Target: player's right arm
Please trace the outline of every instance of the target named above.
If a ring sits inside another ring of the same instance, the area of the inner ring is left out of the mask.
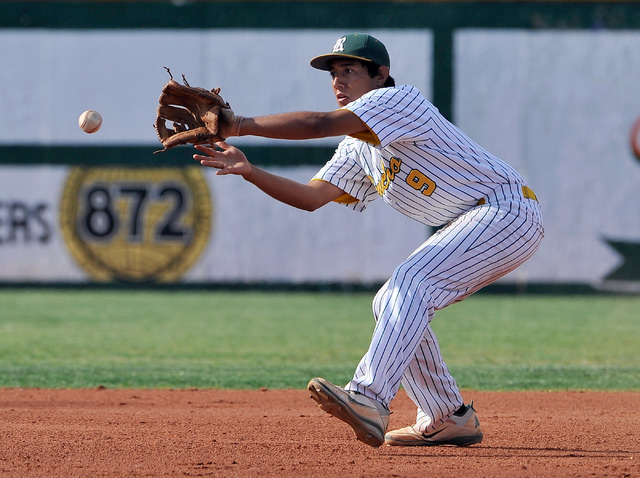
[[[224,142],[219,142],[216,148],[204,145],[196,145],[195,147],[201,154],[194,154],[194,158],[204,166],[218,168],[217,175],[225,175],[229,174],[240,175],[247,181],[253,184],[271,197],[291,206],[308,211],[313,211],[345,194],[341,189],[328,182],[317,180],[313,180],[306,184],[300,183],[287,178],[270,173],[250,163],[242,151]]]
[[[351,135],[368,131],[366,124],[351,111],[344,109],[339,109],[329,112],[316,112],[304,111],[283,113],[254,117],[243,117],[237,116],[231,112],[223,112],[227,115],[226,121],[222,123],[222,136],[226,138],[233,136],[244,136],[249,135],[277,139],[299,140]]]

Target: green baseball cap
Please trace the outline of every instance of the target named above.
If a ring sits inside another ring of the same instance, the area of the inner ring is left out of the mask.
[[[351,33],[343,36],[336,41],[331,53],[317,56],[310,61],[310,65],[317,69],[328,71],[331,69],[331,63],[335,60],[341,58],[350,58],[365,61],[372,62],[379,65],[390,67],[390,61],[388,53],[383,43],[370,35],[359,33]]]

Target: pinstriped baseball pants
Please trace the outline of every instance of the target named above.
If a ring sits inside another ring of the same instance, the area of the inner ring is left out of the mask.
[[[401,383],[418,409],[416,424],[421,431],[427,431],[439,425],[464,403],[460,392],[442,357],[437,339],[429,325],[436,311],[461,300],[513,270],[530,258],[538,248],[544,235],[539,204],[531,199],[520,198],[516,200],[497,192],[495,197],[490,197],[485,204],[474,207],[431,236],[403,263],[396,268],[392,276],[378,292],[373,301],[373,309],[376,325],[369,349],[360,362],[352,380],[345,387],[383,402],[387,407],[396,394]]]

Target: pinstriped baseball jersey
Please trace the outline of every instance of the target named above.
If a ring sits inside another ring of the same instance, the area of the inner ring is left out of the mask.
[[[405,85],[397,87],[372,90],[345,107],[363,120],[370,130],[368,134],[358,137],[347,137],[339,145],[332,159],[314,176],[340,187],[349,196],[338,199],[358,211],[364,210],[371,201],[380,196],[390,205],[404,214],[427,225],[438,226],[455,219],[501,184],[525,184],[524,180],[511,166],[485,150],[442,116],[437,110],[415,87]]]

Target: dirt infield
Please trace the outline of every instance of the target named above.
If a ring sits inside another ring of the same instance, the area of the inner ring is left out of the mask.
[[[447,447],[427,448],[381,447],[376,450],[358,442],[349,427],[319,410],[304,390],[232,391],[200,390],[119,390],[105,389],[77,390],[4,389],[0,391],[0,475],[20,477],[126,476],[317,477],[508,477],[640,476],[640,392],[464,392],[466,400],[474,399],[485,436],[483,443],[467,448]],[[402,391],[392,404],[391,427],[404,426],[413,422],[414,408]]]

